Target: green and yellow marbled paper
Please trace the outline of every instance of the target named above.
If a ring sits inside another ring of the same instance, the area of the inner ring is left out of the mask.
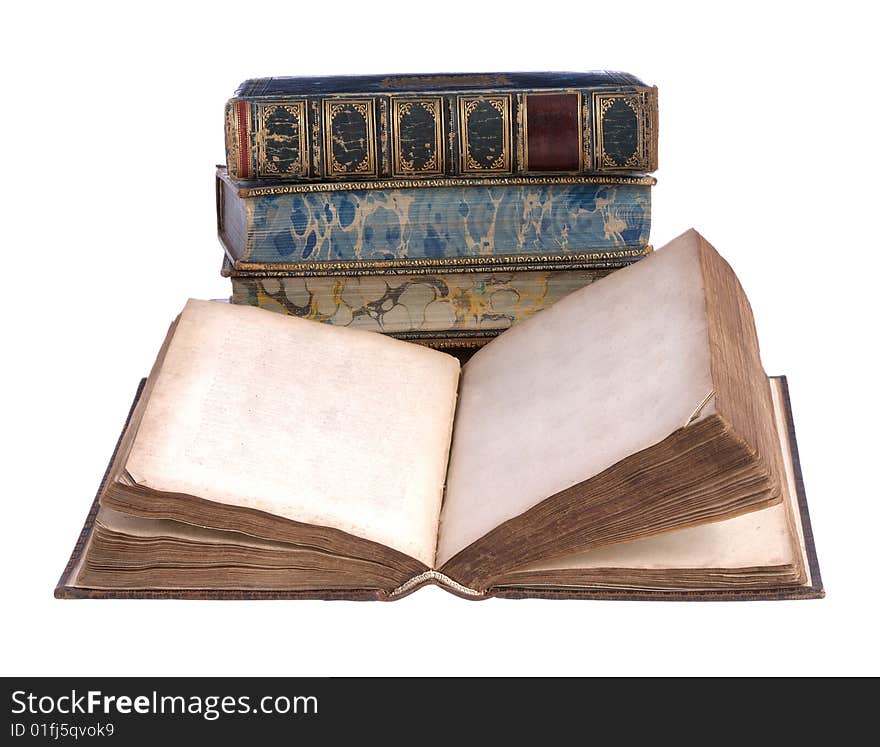
[[[606,269],[567,271],[487,272],[455,274],[336,277],[233,277],[233,303],[246,304],[331,324],[388,333],[419,332],[432,333],[501,330],[538,312],[570,293],[589,284],[612,270]]]

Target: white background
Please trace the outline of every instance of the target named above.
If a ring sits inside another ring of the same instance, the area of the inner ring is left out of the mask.
[[[877,674],[878,535],[877,434],[877,67],[875,27],[857,3],[725,4],[506,2],[153,3],[136,12],[125,3],[19,3],[5,5],[2,56],[2,290],[2,565],[1,674],[337,675],[342,674]],[[81,526],[140,377],[146,374],[169,323],[187,298],[229,295],[215,234],[213,166],[224,159],[222,105],[241,80],[260,75],[596,69],[629,70],[660,87],[660,169],[654,195],[653,243],[657,248],[693,224],[734,266],[753,304],[767,372],[788,374],[808,497],[828,596],[824,601],[702,604],[510,601],[466,602],[432,587],[394,604],[303,602],[236,602],[54,601],[51,593]]]

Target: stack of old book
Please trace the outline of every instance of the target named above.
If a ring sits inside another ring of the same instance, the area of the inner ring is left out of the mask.
[[[657,167],[657,91],[630,74],[603,71],[583,73],[532,73],[266,78],[245,81],[225,107],[227,163],[217,173],[218,230],[226,255],[222,273],[232,279],[232,301],[341,326],[373,330],[462,354],[572,292],[649,254],[651,172]]]
[[[601,72],[254,80],[244,83],[226,108],[228,163],[217,176],[218,223],[235,304],[190,300],[171,326],[148,379],[142,383],[107,472],[55,592],[60,597],[399,599],[430,582],[468,599],[537,597],[603,599],[782,599],[823,596],[802,483],[785,381],[764,374],[750,305],[729,264],[693,229],[650,254],[650,171],[656,167],[656,91],[627,74]]]

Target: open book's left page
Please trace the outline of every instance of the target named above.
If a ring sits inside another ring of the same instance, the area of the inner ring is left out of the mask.
[[[329,527],[391,548],[432,567],[459,374],[459,363],[452,356],[378,335],[334,328],[249,307],[190,300],[181,315],[125,463],[126,476],[137,486],[169,494],[182,494],[225,505],[244,507],[313,526]]]

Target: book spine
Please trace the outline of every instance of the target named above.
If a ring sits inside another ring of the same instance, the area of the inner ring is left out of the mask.
[[[438,336],[448,332],[500,331],[528,317],[613,271],[609,267],[593,270],[451,273],[437,273],[424,275],[303,277],[299,276],[232,276],[232,303],[249,305],[338,326],[397,334]]]
[[[651,178],[560,178],[556,180],[496,180],[485,183],[453,181],[451,186],[402,187],[351,190],[261,191],[252,194],[220,173],[218,202],[220,235],[231,259],[235,262],[308,264],[319,270],[322,263],[360,263],[347,269],[368,269],[371,263],[389,261],[423,265],[488,264],[500,261],[566,260],[581,254],[627,254],[645,249],[649,241]]]
[[[227,103],[225,120],[228,173],[235,179],[294,181],[436,178],[440,176],[481,177],[495,175],[554,174],[648,173],[657,169],[657,87],[629,85],[585,88],[461,91],[375,93],[233,98]]]

